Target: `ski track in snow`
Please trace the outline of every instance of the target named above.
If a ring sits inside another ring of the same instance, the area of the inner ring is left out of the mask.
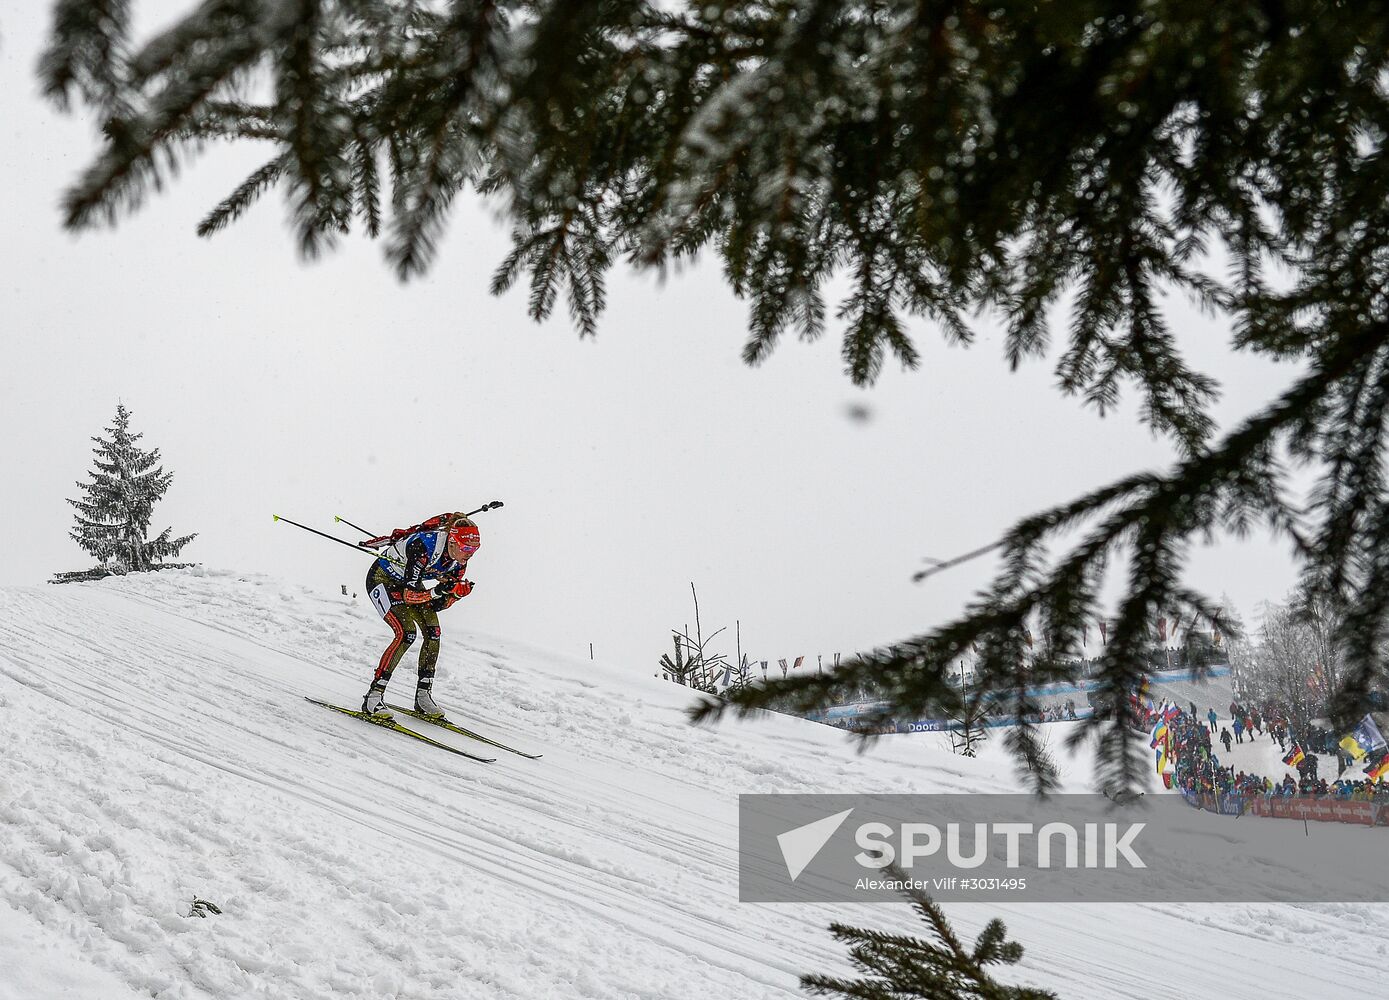
[[[0,1000],[260,997],[277,999],[602,998],[689,1000],[799,997],[798,974],[849,969],[826,929],[831,920],[919,933],[905,906],[740,905],[736,898],[736,795],[743,792],[1006,791],[1017,789],[995,740],[980,761],[952,757],[926,736],[887,737],[863,755],[836,730],[783,717],[694,729],[683,720],[690,692],[650,678],[645,667],[593,663],[466,631],[466,603],[445,618],[437,693],[463,724],[546,756],[535,762],[500,751],[493,766],[458,758],[305,703],[304,694],[354,706],[389,635],[365,601],[318,594],[265,578],[192,569],[72,586],[7,589],[0,631],[0,753]],[[971,936],[998,914],[1029,953],[1010,977],[1078,998],[1353,996],[1366,985],[1363,970],[1389,958],[1389,906],[950,904],[959,930]],[[408,700],[415,670],[412,650],[395,676],[392,697]],[[191,917],[194,895],[219,904],[222,916]],[[416,724],[430,735],[474,751],[480,745]],[[1088,763],[1071,764],[1072,790],[1084,790]]]

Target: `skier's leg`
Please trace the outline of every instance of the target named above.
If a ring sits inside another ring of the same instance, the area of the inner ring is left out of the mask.
[[[393,631],[393,637],[380,659],[371,684],[364,700],[363,711],[369,714],[390,714],[383,706],[386,689],[395,668],[416,637],[411,623],[393,609],[384,619]]]
[[[405,653],[415,640],[417,635],[407,612],[402,609],[398,612],[394,610],[386,615],[385,620],[393,631],[393,639],[381,656],[373,680],[373,684],[385,688],[394,670]]]
[[[380,658],[368,691],[365,697],[362,710],[369,714],[390,716],[383,706],[385,692],[393,671],[415,638],[414,622],[408,606],[398,600],[399,592],[394,581],[374,564],[367,577],[366,588],[371,601],[393,632],[392,639]]]
[[[440,646],[441,633],[437,613],[432,608],[424,607],[416,610],[416,614],[424,639],[420,652],[415,706],[416,710],[428,715],[443,715],[432,697],[432,689]]]

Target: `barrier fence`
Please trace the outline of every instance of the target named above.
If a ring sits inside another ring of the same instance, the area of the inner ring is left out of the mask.
[[[1269,817],[1321,822],[1332,822],[1352,825],[1389,827],[1389,805],[1361,800],[1345,799],[1330,796],[1314,797],[1301,796],[1219,795],[1209,792],[1194,792],[1183,789],[1181,793],[1189,805],[1209,812],[1237,816],[1248,814]]]

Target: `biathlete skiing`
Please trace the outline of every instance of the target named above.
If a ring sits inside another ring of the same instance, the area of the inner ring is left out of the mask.
[[[470,515],[504,506],[498,499],[467,513],[443,513],[414,526],[355,543],[276,514],[272,518],[360,552],[369,552],[376,557],[367,575],[365,589],[375,608],[392,631],[392,639],[379,660],[360,711],[307,695],[305,699],[313,704],[383,727],[453,754],[488,764],[496,761],[429,737],[397,722],[383,699],[391,676],[406,651],[423,634],[414,707],[394,706],[399,712],[429,722],[467,738],[533,760],[540,757],[449,721],[435,702],[432,692],[441,639],[438,614],[472,592],[473,584],[466,577],[469,560],[480,546],[480,533]],[[371,532],[339,516],[334,519],[368,536]]]
[[[368,572],[365,585],[368,596],[394,635],[380,658],[362,705],[362,712],[377,719],[393,718],[384,704],[385,693],[394,670],[410,646],[422,635],[414,710],[434,722],[445,718],[431,695],[441,640],[438,614],[469,594],[474,587],[466,577],[468,561],[481,545],[478,526],[464,513],[440,514],[420,524],[358,543],[381,553]]]

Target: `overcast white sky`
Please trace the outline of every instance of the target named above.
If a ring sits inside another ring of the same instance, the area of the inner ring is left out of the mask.
[[[857,391],[841,372],[837,331],[811,346],[788,340],[759,370],[740,364],[746,314],[710,260],[661,286],[653,277],[615,270],[598,339],[581,342],[563,317],[539,327],[526,318],[524,289],[495,300],[486,285],[507,244],[505,231],[479,203],[463,199],[428,280],[399,285],[374,244],[356,238],[313,265],[298,261],[275,196],[213,241],[192,235],[199,217],[265,157],[262,150],[212,148],[164,194],[115,230],[72,237],[60,231],[57,199],[96,148],[89,122],[56,114],[36,96],[34,68],[47,24],[48,3],[0,2],[0,286],[3,584],[32,583],[90,563],[68,536],[74,483],[90,468],[90,438],[109,422],[119,398],[177,476],[154,525],[200,533],[183,555],[211,567],[261,572],[315,587],[359,589],[368,560],[270,519],[274,512],[331,530],[336,513],[380,531],[500,497],[507,507],[479,519],[485,545],[471,566],[477,591],[444,618],[444,632],[462,625],[532,641],[653,671],[673,628],[692,621],[688,582],[698,583],[705,630],[742,620],[743,649],[758,659],[853,650],[915,634],[952,616],[991,573],[988,560],[913,585],[922,556],[950,557],[988,542],[1018,517],[1134,470],[1167,464],[1175,452],[1137,423],[1132,405],[1104,420],[1054,391],[1050,362],[1008,373],[997,334],[984,327],[973,350],[947,349],[929,323],[912,324],[925,363],[913,374],[890,369],[873,390]],[[1292,584],[1292,564],[1282,547],[1260,537],[1198,554],[1190,582],[1248,609]],[[1223,326],[1183,309],[1182,340],[1192,359],[1223,381],[1222,421],[1245,415],[1291,379],[1291,371],[1228,353]],[[867,423],[847,416],[857,404],[872,409]]]

